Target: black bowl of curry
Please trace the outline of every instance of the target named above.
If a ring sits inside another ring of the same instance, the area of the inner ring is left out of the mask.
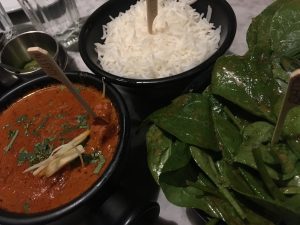
[[[47,76],[40,77],[22,84],[10,91],[0,98],[0,134],[1,138],[0,149],[0,224],[46,224],[75,213],[88,203],[97,199],[99,205],[107,197],[119,174],[123,156],[129,141],[129,122],[127,109],[121,96],[112,86],[103,83],[88,73],[75,72],[67,74],[82,96],[91,106],[98,116],[104,119],[106,123],[93,121],[66,88]]]

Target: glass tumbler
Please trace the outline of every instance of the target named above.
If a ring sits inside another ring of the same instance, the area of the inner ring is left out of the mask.
[[[37,30],[41,30],[46,32],[51,35],[60,43],[67,48],[71,46],[77,42],[80,29],[79,17],[79,13],[76,5],[75,0],[18,0],[21,6],[25,13]]]
[[[9,17],[1,3],[0,1],[0,31],[1,35],[0,36],[4,39],[8,40],[9,39],[13,36],[14,32],[14,28],[12,23]],[[2,39],[1,41],[3,41]]]

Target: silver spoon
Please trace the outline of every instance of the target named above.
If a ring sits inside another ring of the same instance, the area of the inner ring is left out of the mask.
[[[71,92],[78,101],[84,108],[93,119],[98,119],[96,114],[95,113],[88,104],[77,91],[76,89],[71,82],[66,76],[62,70],[54,60],[48,53],[48,51],[39,47],[31,47],[27,49],[27,52],[37,61],[41,68],[45,71],[47,75],[54,78],[64,84]]]

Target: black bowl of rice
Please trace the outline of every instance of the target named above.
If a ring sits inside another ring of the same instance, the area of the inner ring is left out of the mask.
[[[166,104],[185,90],[191,83],[196,81],[199,89],[206,87],[210,81],[212,67],[216,60],[228,50],[234,38],[236,30],[236,18],[233,10],[226,0],[159,0],[158,14],[153,23],[153,34],[148,34],[146,14],[146,0],[111,0],[98,8],[89,17],[82,28],[79,38],[79,49],[81,56],[87,67],[97,75],[116,86],[120,91],[127,95],[131,105],[140,118],[144,118],[148,114]]]

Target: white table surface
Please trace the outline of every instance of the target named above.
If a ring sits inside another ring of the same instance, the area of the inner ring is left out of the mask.
[[[246,32],[248,28],[252,18],[259,14],[264,8],[272,2],[272,0],[227,0],[231,5],[235,12],[237,19],[237,32],[233,43],[229,50],[233,53],[241,55],[247,51],[246,40]],[[156,225],[195,225],[200,223],[196,221],[193,221],[189,213],[185,208],[177,207],[168,202],[162,192],[160,192],[158,198],[158,202],[161,208],[160,218]],[[76,0],[81,16],[84,17],[90,15],[95,9],[103,4],[107,0]],[[90,71],[81,59],[80,54],[76,51],[68,51],[71,61],[70,63],[80,70],[90,72]]]
[[[237,32],[234,40],[229,50],[233,53],[241,55],[247,51],[246,38],[246,32],[251,22],[251,19],[257,15],[268,5],[273,1],[271,0],[227,0],[232,7],[236,15],[237,19]],[[156,225],[195,225],[200,223],[195,222],[189,212],[184,208],[178,207],[173,205],[167,201],[163,193],[159,192],[158,201],[161,209],[160,214],[160,218]],[[78,5],[82,16],[86,16],[95,9],[94,4],[100,5],[107,1],[105,0],[91,1],[90,0],[88,6],[85,0],[77,0]],[[80,57],[78,52],[69,52],[78,68],[84,71],[90,71],[82,61]]]

